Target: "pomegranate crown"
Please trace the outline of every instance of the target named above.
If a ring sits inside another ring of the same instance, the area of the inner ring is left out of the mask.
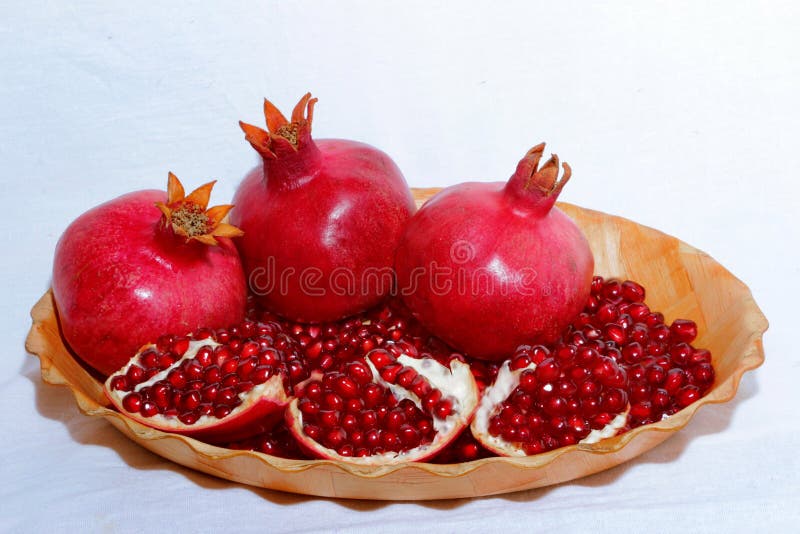
[[[561,163],[564,172],[559,180],[559,157],[554,153],[540,168],[538,165],[543,155],[546,143],[540,143],[528,151],[523,159],[519,163],[516,175],[524,175],[523,190],[529,190],[534,187],[547,197],[553,196],[557,197],[571,176],[571,167],[565,162]]]
[[[178,178],[170,171],[168,181],[167,203],[156,202],[156,206],[163,213],[162,224],[166,227],[170,227],[175,234],[185,237],[187,243],[194,240],[204,244],[214,246],[218,245],[217,237],[235,237],[243,235],[243,231],[223,220],[234,205],[219,205],[207,209],[211,191],[216,181],[209,182],[197,188],[187,196],[183,186]]]
[[[290,122],[269,100],[264,99],[264,113],[268,130],[240,121],[239,125],[245,134],[245,138],[263,157],[274,159],[278,157],[276,152],[284,152],[288,150],[295,152],[310,139],[314,107],[318,99],[311,97],[311,93],[306,93],[293,109]]]

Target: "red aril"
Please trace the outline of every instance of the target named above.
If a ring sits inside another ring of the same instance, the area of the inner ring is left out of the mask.
[[[447,188],[430,199],[410,220],[398,249],[395,262],[400,293],[411,311],[427,329],[455,348],[477,359],[503,360],[522,343],[548,343],[554,341],[582,309],[589,294],[594,261],[587,240],[572,220],[553,205],[570,175],[570,168],[564,163],[564,176],[559,180],[559,160],[555,155],[539,169],[539,163],[545,147],[541,144],[531,149],[521,161],[508,183],[465,183]]]
[[[222,221],[231,206],[218,206],[206,210],[213,182],[204,185],[187,196],[177,178],[170,173],[168,192],[149,190],[130,193],[94,208],[78,217],[67,229],[59,240],[55,255],[52,286],[62,331],[67,342],[80,358],[106,376],[124,365],[141,346],[166,331],[186,333],[203,326],[217,328],[240,321],[244,318],[247,289],[240,258],[230,238],[241,234],[240,230]]]
[[[296,105],[289,121],[270,102],[265,100],[266,130],[240,122],[247,139],[263,159],[263,163],[249,173],[238,189],[234,199],[236,206],[231,215],[232,221],[246,233],[237,243],[242,254],[251,289],[264,307],[286,318],[308,322],[332,321],[355,314],[376,305],[392,290],[394,279],[392,268],[395,250],[404,226],[416,207],[400,170],[386,154],[366,144],[340,139],[313,140],[311,134],[314,100],[307,94]]]

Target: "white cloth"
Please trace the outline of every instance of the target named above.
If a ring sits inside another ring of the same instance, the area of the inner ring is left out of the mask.
[[[800,12],[794,2],[771,2],[767,7],[736,2],[659,4],[619,2],[602,9],[580,3],[394,2],[280,2],[156,4],[33,1],[5,3],[0,23],[0,174],[2,185],[2,327],[6,344],[0,363],[0,531],[7,532],[263,532],[519,532],[796,532],[800,516],[797,415],[800,368],[797,349],[800,264],[798,215],[800,55]],[[287,110],[308,89],[321,98],[315,116],[314,135],[358,138],[393,155],[412,185],[442,185],[470,179],[505,180],[528,148],[545,139],[574,168],[562,200],[622,215],[669,232],[708,252],[749,284],[772,325],[765,339],[767,365],[745,377],[733,403],[703,408],[687,428],[641,458],[594,476],[556,487],[480,499],[412,504],[329,500],[244,487],[179,467],[136,446],[105,422],[80,415],[68,391],[42,384],[36,361],[21,346],[30,323],[26,313],[48,286],[54,245],[62,230],[83,210],[129,190],[164,187],[170,169],[190,187],[219,177],[213,200],[224,202],[256,158],[235,121],[260,122],[263,95]]]

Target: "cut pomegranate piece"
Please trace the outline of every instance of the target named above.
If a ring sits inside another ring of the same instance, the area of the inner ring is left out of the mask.
[[[616,434],[625,427],[629,409],[627,397],[625,373],[614,360],[591,349],[586,350],[565,344],[551,357],[543,346],[519,348],[514,358],[503,363],[493,384],[485,389],[471,426],[472,433],[486,449],[503,456],[526,456],[577,443],[593,443]]]
[[[292,370],[302,366],[293,341],[281,332],[281,325],[246,322],[240,326],[218,331],[201,330],[190,336],[164,335],[154,344],[146,345],[122,368],[108,378],[104,388],[106,395],[120,412],[146,426],[217,443],[241,439],[270,430],[281,419],[291,392],[289,382]],[[308,373],[298,372],[298,378],[304,378]]]
[[[378,349],[369,353],[366,359],[350,362],[343,372],[331,371],[307,382],[286,410],[287,425],[304,450],[314,457],[367,465],[377,465],[426,460],[433,457],[461,434],[471,419],[478,402],[477,386],[467,364],[454,359],[448,367],[431,358],[415,358],[405,354],[396,355],[388,350]]]

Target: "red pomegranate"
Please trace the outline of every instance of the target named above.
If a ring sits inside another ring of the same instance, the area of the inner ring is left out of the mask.
[[[397,251],[396,266],[400,294],[413,314],[435,335],[472,357],[491,360],[508,359],[519,344],[552,342],[581,310],[589,294],[594,264],[593,256],[586,239],[573,221],[553,205],[572,172],[565,162],[563,177],[559,180],[559,159],[554,155],[539,169],[538,165],[545,146],[541,143],[526,154],[508,183],[464,183],[447,188],[430,199],[410,220]]]
[[[241,230],[222,221],[232,206],[224,205],[206,209],[214,182],[203,185],[187,196],[179,180],[170,172],[168,191],[146,190],[127,194],[92,209],[78,217],[67,229],[58,242],[55,255],[52,286],[63,334],[70,347],[88,364],[107,376],[124,365],[141,346],[166,331],[189,332],[202,326],[216,328],[242,321],[246,309],[247,287],[238,252],[229,238],[241,235]]]
[[[289,319],[313,322],[336,320],[362,311],[375,305],[392,290],[394,279],[392,268],[395,250],[405,225],[415,208],[411,194],[399,169],[386,154],[366,144],[340,139],[312,140],[311,129],[315,100],[307,93],[295,107],[290,122],[267,100],[264,107],[268,131],[240,122],[247,139],[263,158],[263,163],[248,174],[236,192],[231,220],[246,233],[237,243],[242,255],[251,290],[266,308]]]

